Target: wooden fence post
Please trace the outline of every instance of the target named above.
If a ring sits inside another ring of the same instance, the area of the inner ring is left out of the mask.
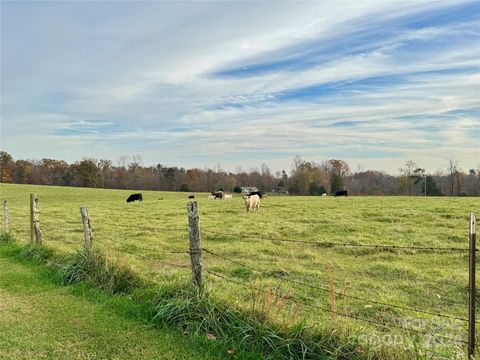
[[[475,286],[476,258],[476,216],[475,212],[470,214],[469,229],[469,255],[469,292],[468,315],[469,324],[468,329],[468,358],[473,359],[475,348],[475,304],[476,290]]]
[[[33,220],[32,224],[33,224],[35,243],[41,245],[42,243],[42,235],[40,227],[40,223],[39,214],[40,214],[39,207],[39,199],[34,193],[32,204],[31,203],[32,208],[31,215],[32,213]]]
[[[189,228],[190,255],[192,270],[192,278],[193,284],[197,287],[201,286],[202,269],[201,260],[200,231],[199,222],[198,205],[196,201],[190,201],[187,206],[188,210]]]
[[[5,232],[9,232],[9,227],[8,210],[8,201],[6,200],[4,200],[4,226]]]
[[[82,219],[84,234],[84,252],[87,257],[90,257],[92,253],[92,230],[89,217],[88,208],[86,207],[80,207],[80,212]]]
[[[30,242],[33,243],[34,243],[34,199],[36,195],[32,193],[30,195]]]

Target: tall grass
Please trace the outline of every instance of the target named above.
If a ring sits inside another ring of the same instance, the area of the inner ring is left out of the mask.
[[[68,257],[65,262],[58,267],[58,275],[64,284],[72,284],[81,282],[85,282],[91,285],[113,294],[126,294],[131,292],[140,285],[140,281],[128,267],[110,263],[103,254],[96,252],[91,253],[89,256],[82,252],[78,251],[75,255]]]

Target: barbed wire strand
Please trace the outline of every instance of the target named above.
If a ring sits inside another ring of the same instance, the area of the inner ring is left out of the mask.
[[[151,258],[138,254],[132,252],[127,250],[121,249],[115,249],[117,250],[124,253],[128,253],[128,254],[133,256],[134,257],[146,260],[153,261],[160,263],[161,263],[172,266],[183,268],[189,268],[192,266],[188,265],[187,265],[172,263],[162,260],[155,259]]]
[[[391,304],[369,299],[363,298],[358,296],[341,293],[331,290],[325,287],[316,286],[305,282],[291,279],[287,278],[282,278],[282,280],[299,285],[306,286],[313,289],[320,290],[324,292],[333,293],[338,296],[341,296],[350,298],[365,302],[371,303],[388,307],[400,309],[439,317],[448,318],[460,321],[468,322],[468,319],[466,319],[445,314],[435,313],[427,311],[403,306]],[[208,249],[202,248],[205,252],[211,255],[225,260],[256,272],[260,274],[265,276],[269,276],[269,274],[244,263],[219,254],[215,253]]]
[[[293,299],[289,297],[278,294],[268,290],[263,289],[238,281],[234,280],[230,278],[207,269],[203,270],[210,274],[223,279],[229,282],[235,283],[242,286],[258,291],[270,294],[271,295],[282,298],[285,300],[321,310],[327,312],[344,317],[354,319],[360,321],[382,326],[388,328],[396,328],[417,333],[447,340],[459,343],[463,343],[467,344],[468,342],[463,340],[447,337],[442,335],[434,334],[424,331],[404,326],[400,326],[379,321],[370,319],[368,319],[349,314],[343,314],[322,306],[316,304],[312,304],[302,300],[298,299]]]
[[[113,239],[104,235],[100,235],[100,237],[98,234],[94,233],[94,239],[97,238],[107,240],[123,246],[134,246],[136,251],[137,250],[141,250],[145,251],[150,252],[154,251],[155,254],[174,254],[178,255],[187,254],[191,253],[188,251],[181,251],[183,250],[175,251],[164,251],[160,249],[162,251],[158,251],[158,249],[152,248],[139,247],[138,245],[133,245],[124,243],[120,241],[116,240]],[[118,250],[122,251],[126,251],[128,250],[118,249]]]
[[[297,243],[302,243],[322,247],[342,246],[349,247],[362,247],[379,248],[386,249],[419,250],[442,251],[469,251],[468,248],[440,247],[430,247],[391,245],[360,244],[354,244],[342,242],[321,242],[304,240],[290,239],[271,237],[262,237],[258,235],[253,234],[249,235],[239,234],[228,234],[215,231],[202,229],[203,232],[217,235],[238,237],[245,238],[251,238],[263,240],[268,241],[275,241]],[[477,248],[476,251],[480,251]]]

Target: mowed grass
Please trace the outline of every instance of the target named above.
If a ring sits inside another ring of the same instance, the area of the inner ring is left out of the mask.
[[[61,286],[53,272],[42,264],[12,258],[12,250],[2,245],[0,252],[0,359],[13,359],[166,359],[224,359],[227,352],[215,343],[182,336],[181,331],[154,328],[136,317],[139,310],[127,297],[112,297],[83,285],[76,285],[68,287]]]
[[[392,346],[403,350],[414,343],[420,347],[441,353],[448,358],[464,351],[464,344],[398,329],[401,325],[418,330],[465,341],[467,335],[465,322],[373,303],[368,300],[463,318],[467,318],[468,252],[388,249],[364,247],[322,246],[274,240],[298,240],[322,243],[336,243],[430,247],[468,248],[468,217],[470,212],[479,213],[480,202],[479,198],[365,197],[328,198],[316,197],[272,196],[262,201],[259,213],[246,214],[241,196],[235,194],[232,201],[209,201],[206,194],[194,194],[199,204],[202,246],[221,256],[203,255],[203,269],[225,276],[235,283],[204,272],[205,283],[212,295],[235,308],[262,313],[266,320],[288,328],[301,321],[314,332],[341,331],[353,335],[372,346]],[[144,202],[126,204],[125,200],[132,191],[1,184],[1,198],[9,201],[10,223],[15,240],[27,243],[29,239],[29,193],[34,192],[40,197],[41,223],[45,244],[63,253],[71,253],[81,248],[83,236],[79,206],[88,205],[94,233],[94,248],[104,252],[114,262],[127,266],[139,276],[159,284],[186,283],[191,279],[190,269],[174,265],[189,265],[189,254],[168,254],[173,251],[188,251],[187,194],[143,191]],[[337,319],[332,321],[331,293],[314,287],[335,290]],[[392,329],[352,318],[359,318],[392,325]],[[271,295],[271,291],[290,298],[286,301]],[[237,261],[233,263],[221,257],[227,257]],[[365,299],[358,300],[347,295]]]

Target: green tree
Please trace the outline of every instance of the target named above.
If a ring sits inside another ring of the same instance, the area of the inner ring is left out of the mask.
[[[77,174],[80,181],[81,186],[86,187],[98,187],[101,183],[100,170],[97,165],[97,161],[93,159],[83,159],[83,160],[75,164],[75,169]]]
[[[190,192],[192,191],[188,184],[182,184],[180,187],[179,191],[182,192]]]
[[[438,187],[433,177],[431,176],[427,176],[426,179],[426,194],[429,196],[440,196],[442,195],[441,191]]]

